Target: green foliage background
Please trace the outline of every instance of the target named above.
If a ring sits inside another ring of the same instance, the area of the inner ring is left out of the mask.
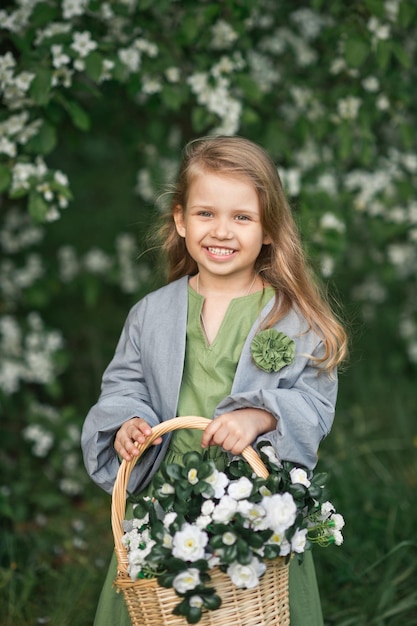
[[[0,448],[0,512],[1,516],[0,623],[7,625],[39,623],[89,625],[111,548],[108,499],[85,476],[79,448],[79,433],[86,412],[98,395],[101,374],[111,356],[129,306],[163,280],[146,239],[164,205],[156,199],[174,175],[182,147],[189,138],[212,133],[241,134],[263,145],[275,160],[296,215],[311,261],[342,307],[352,342],[351,360],[340,378],[340,397],[334,430],[322,446],[320,467],[330,472],[335,504],[347,519],[344,547],[315,552],[327,625],[417,625],[415,491],[417,484],[416,440],[417,286],[417,166],[415,89],[416,79],[417,7],[412,0],[310,0],[210,1],[143,0],[24,0],[2,3],[0,13],[0,413],[2,440]]]

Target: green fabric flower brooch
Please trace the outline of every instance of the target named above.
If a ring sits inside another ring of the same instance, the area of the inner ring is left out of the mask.
[[[251,343],[251,353],[256,365],[260,368],[267,372],[277,372],[287,365],[293,363],[295,356],[295,342],[283,333],[272,328],[260,332],[256,335]]]

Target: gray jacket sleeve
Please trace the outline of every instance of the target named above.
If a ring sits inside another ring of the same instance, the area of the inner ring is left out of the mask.
[[[250,346],[254,333],[250,334],[245,344],[230,395],[219,404],[215,412],[215,417],[234,410],[251,407],[264,409],[272,414],[277,421],[275,430],[261,435],[255,443],[262,440],[270,441],[280,459],[287,460],[313,468],[317,462],[319,444],[330,431],[334,418],[338,384],[336,372],[331,376],[319,370],[313,363],[310,356],[319,356],[324,353],[321,341],[313,331],[303,329],[303,319],[293,310],[289,315],[278,323],[276,328],[294,339],[296,346],[296,357],[294,363],[275,373],[268,373],[259,369],[250,357]]]
[[[116,433],[125,421],[137,416],[143,418],[152,427],[164,420],[175,418],[185,351],[185,335],[187,308],[187,280],[185,279],[148,295],[131,309],[125,324],[113,358],[103,375],[100,396],[97,403],[90,409],[83,426],[81,442],[86,469],[93,480],[106,491],[111,493],[120,463],[113,444]],[[133,470],[129,484],[130,491],[145,487],[164,456],[171,436],[166,435],[161,445],[150,447]]]

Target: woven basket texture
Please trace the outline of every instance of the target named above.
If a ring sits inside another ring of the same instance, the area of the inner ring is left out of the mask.
[[[112,524],[118,567],[115,585],[123,594],[133,626],[188,626],[185,617],[173,615],[172,611],[180,600],[172,588],[163,588],[153,579],[132,580],[127,572],[128,560],[127,551],[122,542],[123,534],[122,522],[125,514],[126,498],[126,491],[130,475],[136,462],[153,441],[163,434],[182,428],[196,428],[203,431],[210,422],[207,418],[188,416],[165,421],[152,429],[152,433],[145,444],[138,446],[139,455],[128,462],[122,461],[112,495]],[[197,623],[202,626],[290,626],[288,592],[288,575],[289,567],[284,558],[278,558],[272,561],[266,561],[267,569],[255,589],[238,589],[226,574],[216,567],[210,570],[211,583],[216,589],[222,600],[220,608],[213,611],[204,611],[201,620]],[[266,467],[253,449],[249,445],[242,454],[257,475],[265,478],[269,475]]]

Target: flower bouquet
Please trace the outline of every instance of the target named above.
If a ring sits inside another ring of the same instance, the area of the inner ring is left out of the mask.
[[[341,532],[344,521],[327,499],[324,474],[317,474],[288,462],[280,463],[268,442],[262,442],[257,451],[267,471],[261,476],[255,474],[251,466],[241,458],[234,459],[223,472],[218,471],[213,462],[196,452],[186,453],[183,466],[164,463],[154,481],[153,497],[135,497],[133,520],[122,520],[123,535],[121,541],[127,556],[126,571],[132,581],[155,579],[160,587],[174,589],[177,598],[172,613],[191,623],[197,623],[207,612],[218,609],[222,602],[222,588],[217,589],[213,583],[213,573],[219,570],[227,576],[236,588],[244,590],[256,589],[265,573],[269,562],[280,561],[287,565],[292,554],[301,561],[304,553],[314,542],[324,547],[333,544],[340,545],[343,540]]]

